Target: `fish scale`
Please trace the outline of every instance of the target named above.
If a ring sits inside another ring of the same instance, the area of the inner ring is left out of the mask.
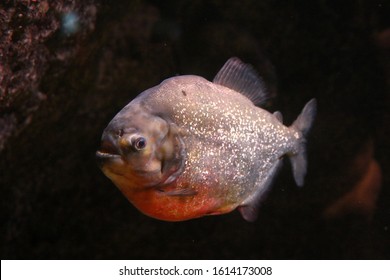
[[[192,158],[191,151],[202,154],[207,155],[209,150],[214,147],[218,153],[215,157],[215,171],[224,175],[225,180],[218,187],[228,190],[236,190],[230,185],[242,186],[246,184],[254,185],[254,180],[266,173],[271,161],[277,159],[291,148],[291,140],[294,136],[290,131],[268,113],[265,115],[262,109],[256,107],[247,100],[241,100],[239,104],[225,101],[230,99],[226,97],[226,89],[219,89],[217,85],[213,88],[208,87],[207,91],[198,86],[199,92],[193,93],[196,97],[206,101],[208,105],[199,109],[196,102],[188,102],[184,99],[173,108],[186,108],[185,110],[191,118],[176,114],[173,121],[179,123],[183,130],[191,132],[185,139],[190,152],[189,161],[185,170],[201,169],[197,172],[188,172],[192,174],[201,172],[204,162]],[[184,87],[187,83],[190,87],[195,83],[203,83],[204,81],[195,76],[183,76],[180,84]],[[258,173],[251,173],[250,167],[257,169]],[[248,182],[250,177],[253,177],[252,182]],[[240,98],[235,98],[236,103]],[[248,106],[245,110],[242,106]],[[236,181],[237,177],[242,181]],[[199,141],[203,144],[198,146]],[[238,94],[232,91],[233,95]]]

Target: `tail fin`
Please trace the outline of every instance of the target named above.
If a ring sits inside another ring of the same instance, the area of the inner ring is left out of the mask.
[[[302,136],[297,149],[294,154],[290,155],[290,160],[292,164],[293,173],[295,181],[298,186],[303,186],[307,168],[306,149],[306,142],[305,137],[309,131],[311,127],[316,114],[317,103],[315,99],[311,99],[304,107],[301,113],[291,126],[294,130],[298,131]]]

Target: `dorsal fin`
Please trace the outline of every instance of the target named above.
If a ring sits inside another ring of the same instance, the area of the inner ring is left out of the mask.
[[[251,65],[243,63],[241,60],[235,57],[232,57],[227,61],[217,74],[213,80],[214,83],[227,87],[241,93],[252,101],[255,105],[263,105],[268,98],[268,94],[265,89],[264,82],[260,76],[256,72]]]

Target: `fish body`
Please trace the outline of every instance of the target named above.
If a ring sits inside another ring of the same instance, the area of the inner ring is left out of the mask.
[[[189,75],[173,77],[164,81],[159,85],[145,91],[120,111],[114,118],[103,133],[101,150],[97,152],[103,172],[112,180],[132,204],[145,214],[158,219],[169,221],[181,221],[209,215],[223,214],[238,208],[245,219],[251,221],[256,219],[259,205],[281,165],[283,156],[287,154],[291,158],[295,180],[298,185],[302,185],[306,171],[305,136],[310,128],[316,109],[316,103],[314,99],[307,104],[298,118],[291,127],[283,126],[280,112],[272,114],[254,104],[263,102],[267,98],[262,81],[250,66],[246,65],[236,58],[231,58],[223,67],[212,82],[198,76]]]

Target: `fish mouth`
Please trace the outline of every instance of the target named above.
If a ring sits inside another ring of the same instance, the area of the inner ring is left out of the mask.
[[[121,157],[122,156],[118,154],[114,154],[108,153],[107,152],[98,150],[96,153],[96,157],[98,160],[101,159],[116,159]]]
[[[98,150],[95,155],[96,157],[97,162],[100,168],[102,168],[108,164],[114,161],[121,160],[121,156],[117,154],[114,154],[108,153],[104,151]]]
[[[96,158],[100,166],[101,165],[102,166],[103,165],[108,161],[119,159],[121,158],[121,156],[117,147],[110,141],[102,141],[101,147],[96,153]]]

